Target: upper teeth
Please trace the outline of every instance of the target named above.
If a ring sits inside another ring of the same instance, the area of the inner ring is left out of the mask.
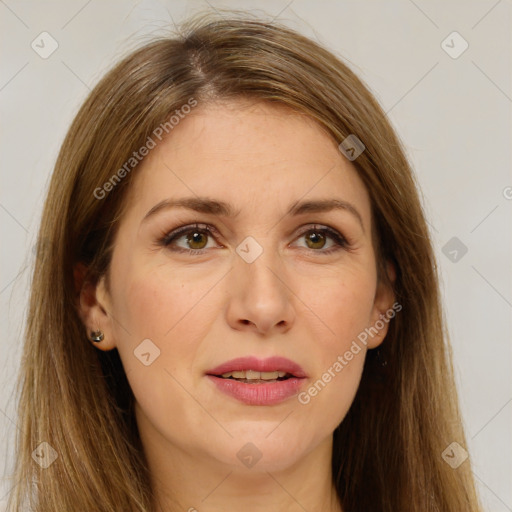
[[[279,371],[265,372],[260,372],[252,370],[248,370],[246,371],[235,371],[229,372],[222,374],[222,378],[227,378],[232,377],[238,379],[252,379],[256,380],[260,379],[267,380],[273,380],[286,375],[286,372]]]

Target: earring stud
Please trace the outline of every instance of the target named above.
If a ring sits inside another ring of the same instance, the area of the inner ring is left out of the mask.
[[[104,335],[101,331],[97,330],[99,331],[94,331],[90,333],[90,337],[93,342],[100,342],[104,339]]]

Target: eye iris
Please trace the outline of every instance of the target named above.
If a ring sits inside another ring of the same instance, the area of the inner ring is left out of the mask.
[[[322,248],[325,244],[325,237],[323,234],[316,232],[310,232],[306,237],[307,242],[309,248],[316,248],[314,249]],[[320,246],[316,246],[312,247],[309,244],[310,241],[314,244],[320,244]]]
[[[200,232],[194,231],[187,235],[187,243],[190,244],[198,243],[201,244],[201,241],[200,239],[202,236],[204,243],[201,247],[196,247],[192,245],[191,249],[201,249],[205,247],[207,242],[206,239],[207,238],[205,234]]]

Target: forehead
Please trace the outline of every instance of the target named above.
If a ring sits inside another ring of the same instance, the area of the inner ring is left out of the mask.
[[[196,196],[207,196],[229,202],[240,214],[238,218],[272,210],[277,215],[299,199],[339,198],[357,205],[366,226],[370,226],[370,200],[366,188],[355,167],[341,153],[332,137],[311,118],[280,105],[241,100],[198,106],[180,121],[144,159],[137,170],[127,207],[140,218],[153,206],[164,199]]]

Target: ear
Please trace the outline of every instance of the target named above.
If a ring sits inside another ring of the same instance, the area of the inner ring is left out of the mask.
[[[393,284],[396,279],[396,270],[392,262],[386,261],[386,271],[388,279],[379,279],[377,286],[371,317],[371,322],[368,328],[369,333],[367,347],[371,349],[378,347],[384,340],[388,331],[389,323],[395,314],[390,315],[390,311],[394,313],[393,305],[395,301],[395,295],[393,289]]]
[[[108,311],[111,311],[110,296],[106,289],[104,276],[95,284],[86,278],[87,268],[84,264],[78,263],[74,268],[75,289],[77,293],[78,309],[81,318],[87,333],[87,337],[95,347],[105,351],[111,350],[117,346],[113,335],[111,316]],[[101,331],[104,336],[103,340],[99,342],[92,341],[90,335],[94,331]]]

